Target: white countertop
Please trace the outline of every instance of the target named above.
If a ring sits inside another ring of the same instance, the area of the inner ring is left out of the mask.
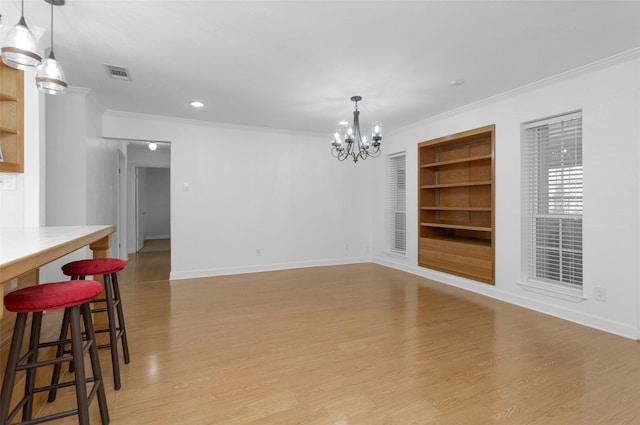
[[[0,284],[42,266],[63,256],[86,246],[91,246],[96,256],[96,249],[100,252],[99,256],[106,256],[110,243],[110,235],[116,231],[116,227],[112,225],[93,225],[91,226],[64,226],[9,228],[0,228]],[[97,244],[94,248],[93,244]]]
[[[69,242],[87,235],[111,227],[106,225],[96,225],[92,226],[63,226],[41,227],[7,228],[0,228],[0,265],[14,261],[19,259]]]

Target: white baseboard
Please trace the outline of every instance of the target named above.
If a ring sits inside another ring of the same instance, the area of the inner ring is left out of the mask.
[[[211,269],[193,270],[181,272],[176,272],[172,271],[170,274],[170,280],[178,280],[219,276],[273,271],[300,268],[352,264],[371,262],[371,259],[367,257],[362,257],[358,258],[336,259],[319,260],[299,262],[287,263],[265,264],[249,266],[233,267]]]

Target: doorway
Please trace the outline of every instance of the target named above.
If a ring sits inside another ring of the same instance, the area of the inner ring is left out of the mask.
[[[170,226],[170,169],[165,167],[136,167],[136,194],[135,198],[136,210],[136,252],[143,250],[148,244],[154,247],[147,247],[147,250],[155,249],[160,246],[169,244],[171,231]]]
[[[128,140],[126,146],[126,224],[126,254],[130,262],[143,260],[151,260],[153,276],[147,277],[154,280],[169,280],[171,258],[170,253],[171,230],[170,201],[170,180],[171,146],[170,142],[158,142],[157,150],[153,151],[149,149],[149,141]],[[145,248],[145,241],[156,246]],[[163,271],[160,276],[155,272]]]

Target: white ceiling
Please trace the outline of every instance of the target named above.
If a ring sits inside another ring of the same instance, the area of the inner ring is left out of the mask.
[[[91,89],[105,109],[237,124],[330,133],[339,119],[351,119],[353,107],[350,96],[361,95],[361,121],[381,120],[386,131],[622,53],[640,47],[640,1],[352,1],[80,0],[67,0],[64,6],[54,7],[55,53],[64,68],[71,86]],[[30,27],[46,31],[42,42],[48,47],[50,5],[43,0],[25,0],[25,17]],[[5,29],[19,19],[20,0],[0,0]],[[127,67],[132,77],[132,82],[110,79],[103,64]],[[195,98],[206,103],[206,107],[195,111],[188,103]],[[451,87],[450,80],[466,80],[462,86]]]

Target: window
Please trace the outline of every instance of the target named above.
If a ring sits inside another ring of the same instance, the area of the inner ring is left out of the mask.
[[[527,280],[556,284],[581,289],[583,281],[582,245],[583,184],[582,143],[582,116],[580,111],[524,124],[522,142],[523,164],[523,210],[526,234]]]
[[[388,237],[388,249],[392,252],[406,254],[406,161],[405,152],[388,156],[387,161],[387,213],[386,222]]]

